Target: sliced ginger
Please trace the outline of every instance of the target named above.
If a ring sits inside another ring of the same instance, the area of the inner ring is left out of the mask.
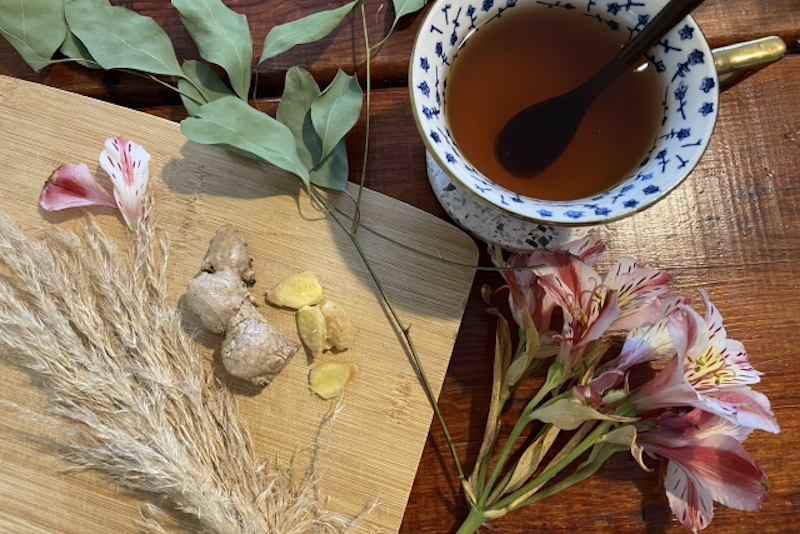
[[[303,272],[289,277],[281,282],[271,291],[267,295],[267,301],[276,306],[285,307],[298,310],[304,306],[316,305],[323,299],[323,292],[322,287],[317,278],[312,272]]]
[[[349,348],[352,343],[352,331],[348,317],[343,307],[329,300],[324,300],[320,306],[321,311],[326,321],[326,349],[334,348],[341,351]]]
[[[307,305],[300,308],[296,313],[296,321],[299,335],[301,340],[314,358],[321,356],[327,345],[326,341],[327,337],[327,323],[322,311],[318,306],[311,306]]]
[[[356,369],[355,365],[349,363],[338,361],[328,361],[315,364],[311,369],[309,373],[309,386],[312,392],[326,400],[334,397],[340,395],[351,378],[355,373]]]

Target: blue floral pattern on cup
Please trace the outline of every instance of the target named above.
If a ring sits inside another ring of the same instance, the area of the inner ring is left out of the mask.
[[[476,169],[464,158],[450,132],[446,118],[445,87],[460,45],[470,33],[524,4],[541,9],[562,9],[574,15],[594,18],[612,32],[624,32],[628,38],[634,36],[665,6],[666,0],[568,0],[437,0],[431,7],[419,30],[410,64],[410,88],[413,111],[432,162],[446,173],[452,183],[479,203],[505,215],[535,225],[592,226],[612,221],[639,211],[661,199],[681,182],[700,160],[714,128],[718,106],[718,84],[712,53],[694,20],[688,17],[647,52],[646,57],[656,68],[664,83],[661,129],[653,140],[652,148],[644,155],[637,171],[616,186],[593,197],[570,201],[546,201],[519,195],[495,184]]]

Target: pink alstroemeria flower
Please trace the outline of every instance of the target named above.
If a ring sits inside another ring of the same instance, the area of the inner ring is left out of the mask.
[[[114,187],[114,195],[123,217],[130,228],[135,229],[141,216],[148,179],[150,155],[137,143],[118,137],[105,140],[105,149],[100,155],[99,161],[101,166],[110,176]]]
[[[564,252],[542,253],[535,259],[544,266],[534,269],[539,278],[538,282],[561,309],[564,315],[561,351],[559,357],[569,370],[588,344],[597,339],[608,330],[627,329],[656,320],[661,308],[657,298],[667,290],[670,278],[666,272],[645,268],[632,259],[623,258],[614,265],[605,278],[601,278],[592,267],[576,256]]]
[[[42,208],[48,211],[56,211],[73,207],[98,206],[117,207],[116,201],[99,186],[93,177],[88,167],[84,162],[77,164],[62,164],[54,171],[45,183],[39,198],[39,203]]]
[[[699,290],[706,306],[705,320],[686,304],[678,305],[680,313],[673,315],[667,326],[677,354],[653,379],[631,395],[630,400],[636,404],[640,413],[655,409],[685,406],[699,408],[718,415],[738,425],[778,433],[779,428],[766,396],[748,387],[760,381],[760,373],[753,368],[741,343],[727,338],[720,313],[710,301],[703,290]]]
[[[681,416],[669,411],[657,419],[655,429],[641,429],[638,435],[638,442],[647,452],[668,458],[667,473],[664,484],[671,509],[681,523],[696,532],[707,527],[713,517],[715,501],[734,509],[750,511],[758,508],[767,495],[767,478],[765,473],[749,455],[741,444],[752,429],[734,425],[721,417],[696,409]]]

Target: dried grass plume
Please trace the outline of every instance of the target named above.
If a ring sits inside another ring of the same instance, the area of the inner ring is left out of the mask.
[[[338,533],[348,531],[357,519],[323,512],[317,495],[317,474],[270,466],[256,458],[250,437],[237,412],[234,399],[205,372],[203,363],[181,326],[179,312],[168,303],[166,283],[167,245],[148,207],[138,231],[121,244],[105,235],[90,215],[80,235],[56,228],[44,239],[26,237],[6,215],[0,213],[0,262],[6,271],[0,279],[0,343],[12,350],[5,350],[41,379],[48,396],[48,411],[63,422],[71,460],[78,465],[100,471],[124,487],[157,494],[176,509],[194,516],[204,532],[218,534],[271,534]],[[166,532],[158,514],[147,513],[146,527],[153,532]]]

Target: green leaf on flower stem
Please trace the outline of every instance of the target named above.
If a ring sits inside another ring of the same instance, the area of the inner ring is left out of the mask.
[[[363,0],[354,0],[338,8],[318,12],[284,24],[273,27],[266,36],[262,49],[262,53],[258,62],[259,65],[266,60],[276,56],[299,44],[307,44],[318,40],[326,36],[341,22],[344,17],[361,4]]]
[[[473,472],[469,479],[473,492],[478,493],[481,489],[480,472],[486,468],[500,429],[500,417],[503,406],[508,397],[508,389],[505,385],[504,377],[510,362],[512,350],[509,325],[505,318],[494,310],[498,318],[495,345],[495,354],[493,368],[493,377],[489,411],[484,431],[484,435]]]
[[[563,398],[535,410],[529,415],[530,419],[537,420],[547,423],[551,423],[563,430],[573,430],[577,428],[584,422],[590,420],[606,420],[620,422],[632,422],[636,419],[609,414],[603,414],[591,407],[571,398]]]
[[[505,383],[510,388],[515,387],[526,375],[537,354],[540,347],[540,342],[539,335],[529,311],[524,307],[524,329],[523,333],[525,340],[526,351],[518,355],[510,365],[506,374]]]
[[[94,60],[85,46],[71,31],[67,31],[64,41],[60,48],[60,52],[71,59],[75,59],[78,64],[87,68],[100,69],[100,65]]]
[[[201,106],[194,116],[183,120],[180,125],[183,133],[191,140],[202,144],[222,146],[253,158],[263,160],[298,176],[308,185],[309,174],[299,158],[292,133],[286,126],[268,115],[256,110],[240,99],[233,96],[226,96]]]
[[[357,77],[347,75],[339,69],[332,83],[313,101],[311,108],[311,117],[313,125],[322,142],[322,158],[326,157],[344,137],[347,132],[356,124],[361,112],[363,96]]]
[[[395,21],[408,14],[410,14],[420,10],[425,4],[425,0],[392,0],[395,13]]]
[[[105,0],[68,0],[65,9],[66,19],[70,29],[83,44],[97,63],[104,69],[131,69],[154,74],[182,76],[182,72],[169,37],[153,19],[121,7],[112,6]]]
[[[511,493],[521,487],[536,471],[545,455],[549,450],[560,432],[559,428],[555,426],[550,426],[543,435],[539,436],[522,454],[516,464],[512,475],[503,491],[504,494]]]
[[[344,190],[349,172],[346,148],[342,139],[331,152],[323,157],[321,141],[313,126],[311,119],[311,105],[322,92],[311,74],[299,67],[292,67],[287,71],[283,95],[277,109],[276,118],[290,129],[295,139],[299,158],[310,172],[311,183],[328,189]]]
[[[195,115],[202,105],[226,96],[236,96],[213,70],[207,64],[194,60],[188,60],[183,63],[182,68],[185,78],[178,79],[178,86],[184,106],[190,115]]]
[[[223,4],[221,0],[172,0],[172,5],[179,11],[181,20],[195,43],[202,58],[223,68],[227,73],[235,93],[243,100],[247,100],[251,79],[251,65],[253,53],[253,44],[246,16],[233,11]]]
[[[53,54],[58,50],[64,40],[67,30],[67,26],[64,16],[64,5],[63,0],[0,0],[0,33],[17,51],[25,62],[37,72],[41,71],[45,66],[49,65]]]
[[[643,456],[644,450],[637,442],[638,433],[635,425],[624,425],[609,432],[602,436],[597,443],[607,443],[622,446],[621,450],[629,449],[634,458],[645,471],[652,471],[644,463]],[[592,454],[587,462],[591,461],[595,452],[593,449]]]

